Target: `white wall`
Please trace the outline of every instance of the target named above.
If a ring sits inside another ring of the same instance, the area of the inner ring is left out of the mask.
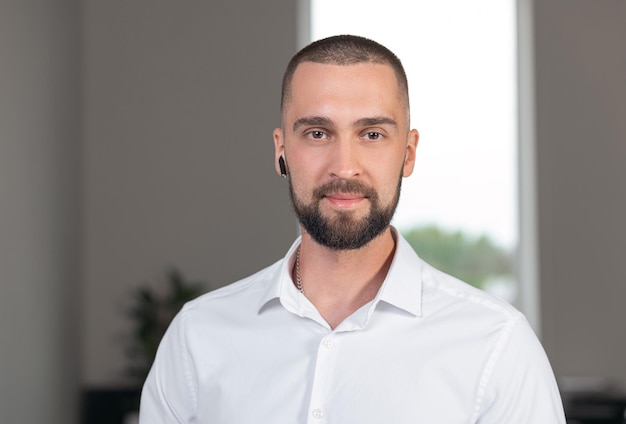
[[[626,2],[609,0],[540,0],[535,2],[535,39],[537,148],[539,193],[540,267],[544,342],[557,373],[562,376],[596,376],[609,378],[626,390],[626,313],[626,48]]]
[[[84,22],[85,108],[84,112],[85,222],[85,246],[83,316],[83,384],[93,387],[114,386],[124,381],[125,337],[129,322],[123,313],[133,287],[147,280],[161,278],[169,266],[176,265],[190,278],[201,279],[217,287],[239,279],[281,258],[298,231],[290,210],[286,182],[274,173],[272,129],[279,124],[280,79],[287,61],[296,50],[296,12],[293,1],[255,2],[244,0],[225,0],[205,2],[183,2],[110,0],[87,1]]]
[[[76,419],[78,400],[78,372],[77,313],[79,282],[80,163],[79,124],[79,1],[69,0],[50,2],[7,0],[0,2],[0,423],[71,423]]]

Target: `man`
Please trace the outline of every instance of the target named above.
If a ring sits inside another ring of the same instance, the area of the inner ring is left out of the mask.
[[[288,179],[292,202],[303,231],[283,260],[243,280],[203,296],[187,304],[173,322],[163,340],[142,394],[141,424],[176,423],[222,424],[269,423],[395,424],[412,423],[548,424],[565,422],[559,395],[547,358],[524,317],[512,307],[425,264],[390,224],[398,200],[402,178],[412,174],[419,134],[409,128],[409,102],[406,78],[400,61],[386,48],[362,37],[338,36],[312,43],[291,59],[283,80],[282,126],[274,131],[276,171]]]

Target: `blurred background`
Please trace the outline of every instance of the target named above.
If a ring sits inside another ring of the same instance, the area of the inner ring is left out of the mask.
[[[14,423],[117,423],[134,408],[143,364],[160,327],[184,299],[244,277],[282,257],[298,231],[289,205],[285,181],[275,175],[271,130],[279,124],[280,79],[288,59],[303,45],[324,31],[314,26],[331,12],[314,15],[315,1],[213,0],[209,2],[150,0],[0,0],[0,421]],[[405,186],[424,202],[400,210],[397,225],[424,245],[419,254],[461,277],[466,270],[429,256],[429,246],[462,245],[496,259],[501,253],[516,284],[512,301],[529,316],[544,345],[567,400],[584,393],[595,401],[571,411],[571,421],[616,422],[626,389],[626,340],[624,302],[626,295],[626,69],[626,2],[619,0],[517,0],[505,14],[513,49],[505,59],[511,64],[512,98],[513,136],[490,132],[501,120],[485,110],[479,127],[469,126],[462,115],[473,103],[455,110],[463,95],[448,94],[437,107],[451,126],[461,127],[480,152],[474,169],[494,169],[484,186],[503,178],[511,181],[510,189],[475,202],[450,191],[455,181],[471,194],[482,183],[463,187],[471,171],[455,173],[454,161],[438,163],[450,185],[437,189],[440,196],[461,212],[480,203],[488,212],[508,201],[513,212],[504,238],[479,226],[458,229],[452,221],[434,222],[431,217],[411,224],[411,208],[429,209],[429,198],[419,186]],[[400,25],[399,15],[414,15],[382,1],[379,6],[361,7],[370,19],[357,18],[363,26],[402,26],[410,34],[424,23],[421,15]],[[452,42],[439,50],[440,57],[465,54],[453,69],[469,85],[468,73],[492,71],[491,64],[475,70],[473,46],[454,51]],[[512,139],[512,155],[497,160],[479,139]],[[448,29],[472,20],[452,2],[445,2]],[[428,126],[430,102],[415,99],[414,127]],[[450,66],[423,58],[410,82],[434,68],[449,75]],[[475,98],[503,89],[477,83]],[[425,153],[432,143],[439,129],[421,134]],[[333,12],[347,24],[358,16],[349,9]],[[412,176],[428,188],[443,176]],[[477,285],[503,273],[498,269],[475,280]],[[497,33],[490,32],[474,46],[491,43]],[[432,47],[442,37],[415,40]],[[480,14],[490,14],[489,2],[482,2]],[[429,77],[421,84],[444,88]],[[398,51],[402,60],[412,52]]]

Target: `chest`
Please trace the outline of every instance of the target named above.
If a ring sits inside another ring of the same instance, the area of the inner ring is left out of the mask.
[[[473,343],[470,335],[466,341],[443,333],[434,328],[392,320],[388,324],[371,326],[363,330],[343,332],[332,332],[310,325],[285,325],[280,328],[265,329],[257,328],[240,341],[225,338],[212,340],[218,348],[196,359],[199,380],[198,407],[198,423],[235,423],[239,424],[265,422],[288,423],[369,424],[388,422],[393,424],[436,422],[442,424],[467,423],[475,406],[478,383],[489,354],[488,344]]]

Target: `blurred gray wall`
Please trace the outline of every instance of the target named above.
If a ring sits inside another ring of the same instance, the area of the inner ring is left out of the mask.
[[[75,421],[79,355],[78,344],[78,311],[80,303],[80,233],[82,216],[80,175],[82,145],[79,137],[80,23],[79,1],[61,0],[55,2],[4,0],[0,2],[0,423],[66,423]]]
[[[241,0],[187,1],[68,0],[53,2],[6,0],[0,2],[0,416],[3,422],[67,423],[75,421],[79,386],[106,387],[122,382],[127,322],[123,316],[132,288],[143,281],[160,279],[168,266],[177,266],[189,277],[221,285],[242,277],[280,258],[297,232],[289,207],[285,182],[274,174],[271,131],[279,122],[278,110],[280,77],[286,61],[296,51],[296,10],[294,1],[253,2]],[[534,21],[536,125],[542,328],[544,343],[558,375],[607,376],[626,386],[624,319],[626,236],[626,83],[626,59],[621,40],[626,39],[626,2],[611,0],[543,0],[534,4]]]
[[[539,232],[543,339],[557,374],[568,376],[600,376],[613,378],[626,390],[626,110],[626,2],[610,0],[587,1],[583,0],[535,0],[536,129],[537,133]]]
[[[208,284],[221,286],[252,273],[282,257],[298,230],[290,209],[286,181],[275,174],[272,130],[280,124],[279,106],[281,77],[285,64],[296,50],[296,11],[293,1],[253,2],[242,0],[169,2],[115,0],[111,1],[87,1],[83,20],[84,148],[84,273],[82,350],[84,383],[90,385],[112,385],[122,379],[126,330],[129,321],[122,311],[127,307],[131,288],[147,280],[161,280],[169,265],[178,267],[188,278],[204,280]]]

